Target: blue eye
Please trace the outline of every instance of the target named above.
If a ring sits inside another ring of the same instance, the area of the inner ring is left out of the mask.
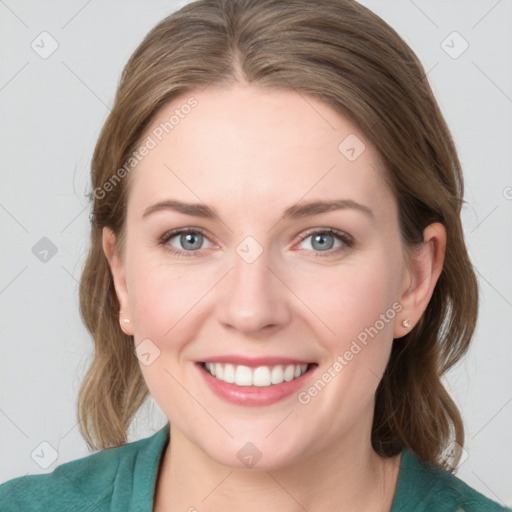
[[[326,256],[328,256],[338,252],[344,249],[354,247],[354,241],[352,237],[342,232],[329,228],[322,230],[310,231],[306,234],[300,235],[302,242],[311,238],[310,246],[309,250],[316,252],[315,256],[325,256],[319,253],[327,253]],[[334,247],[336,241],[338,241],[338,245]]]
[[[159,241],[159,244],[165,246],[166,250],[179,257],[201,256],[208,247],[203,246],[205,241],[209,242],[209,239],[201,229],[197,228],[182,228],[166,232]],[[311,238],[310,247],[306,249],[316,257],[324,257],[331,256],[354,246],[354,240],[349,234],[331,228],[311,230],[298,236],[302,243]],[[171,243],[175,238],[176,242]]]
[[[203,243],[207,238],[201,231],[196,228],[194,229],[183,228],[177,230],[171,231],[163,235],[159,243],[166,246],[169,251],[179,256],[195,256],[201,254]],[[175,237],[182,248],[169,244]]]

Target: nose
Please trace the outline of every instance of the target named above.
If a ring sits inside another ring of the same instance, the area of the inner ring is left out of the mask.
[[[270,267],[270,262],[265,251],[255,261],[249,262],[238,254],[234,255],[232,268],[221,285],[219,301],[217,308],[219,321],[228,329],[235,330],[248,336],[267,335],[271,332],[282,328],[290,321],[289,296],[291,292],[286,286],[282,277]]]

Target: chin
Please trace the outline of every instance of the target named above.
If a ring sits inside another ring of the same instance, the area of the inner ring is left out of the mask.
[[[295,445],[288,435],[288,443],[283,443],[283,438],[265,439],[268,433],[258,435],[253,432],[249,435],[238,436],[222,441],[206,437],[202,439],[208,439],[207,443],[202,442],[197,444],[198,448],[202,450],[205,455],[217,463],[234,470],[268,471],[281,469],[293,465],[303,458],[307,447]]]

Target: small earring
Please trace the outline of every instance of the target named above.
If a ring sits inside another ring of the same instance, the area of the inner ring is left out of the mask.
[[[403,327],[407,329],[410,327],[409,321],[410,320],[406,319],[402,322]]]
[[[129,320],[131,319],[126,318],[125,319],[124,317],[123,322],[128,323],[132,322]]]

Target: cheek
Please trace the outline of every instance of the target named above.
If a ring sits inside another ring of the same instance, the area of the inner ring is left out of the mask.
[[[314,282],[314,286],[304,287],[299,293],[301,297],[307,297],[308,305],[324,326],[322,339],[331,356],[342,354],[349,349],[354,340],[359,340],[364,345],[365,341],[379,339],[391,341],[395,317],[401,306],[398,302],[400,269],[399,259],[388,256],[374,254],[371,258],[359,259],[342,265],[335,271],[331,268],[326,272],[318,273]],[[368,357],[371,351],[381,353],[381,348],[375,346],[375,350],[366,350]],[[382,352],[387,354],[387,349],[383,346]]]
[[[141,260],[134,259],[133,266],[134,271],[130,273],[130,279],[129,283],[131,300],[130,304],[134,320],[135,338],[146,337],[162,340],[171,336],[181,320],[188,315],[193,314],[202,296],[207,292],[208,288],[197,270],[192,267],[176,267],[166,266]]]
[[[184,379],[181,364],[191,340],[195,338],[200,327],[200,318],[203,306],[201,299],[211,286],[209,276],[192,266],[164,265],[155,263],[142,255],[138,258],[133,256],[129,282],[134,330],[134,346],[144,346],[151,359],[148,365],[141,359],[140,368],[151,395],[174,424],[180,425],[184,418],[188,418],[194,409],[189,396],[180,384]]]
[[[325,419],[330,435],[335,436],[350,426],[351,422],[365,412],[373,410],[373,401],[379,382],[388,362],[393,340],[393,326],[402,306],[398,301],[399,293],[400,259],[381,255],[341,266],[338,272],[331,272],[318,280],[313,292],[310,287],[310,297],[316,308],[315,313],[330,330],[322,329],[323,334],[320,339],[326,355],[321,362],[322,370],[313,384],[299,395],[299,403],[305,404],[305,411],[312,412]]]

